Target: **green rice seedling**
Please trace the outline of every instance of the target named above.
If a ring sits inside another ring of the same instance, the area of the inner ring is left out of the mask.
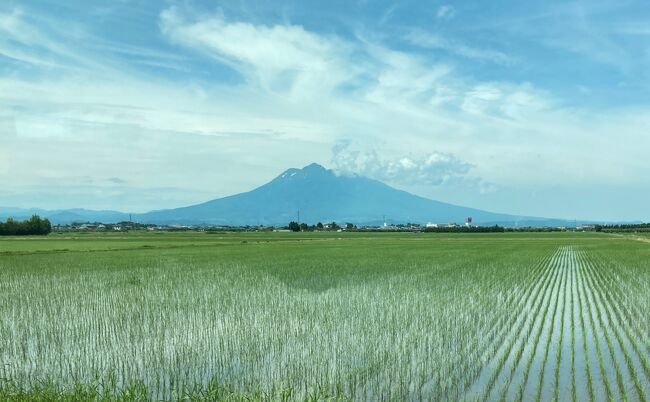
[[[583,306],[586,301],[583,301],[582,297],[581,288],[583,286],[582,277],[582,268],[577,266],[578,276],[577,292],[576,290],[580,325],[582,336],[582,352],[585,358],[586,383],[586,391],[589,401],[593,401],[595,399],[591,369],[591,362],[592,358],[589,353],[587,347],[587,335],[584,314],[586,314],[585,308]]]
[[[650,250],[645,243],[591,234],[546,234],[452,235],[424,234],[185,234],[122,234],[118,237],[87,235],[77,239],[47,238],[28,242],[0,238],[0,399],[7,400],[321,400],[385,400],[566,399],[626,398],[644,400],[647,394],[650,329],[643,325],[650,313]]]
[[[593,276],[595,292],[600,301],[599,304],[604,312],[604,315],[614,335],[617,345],[622,352],[624,360],[626,364],[626,371],[631,377],[640,402],[646,400],[645,390],[640,379],[641,372],[638,372],[632,360],[631,353],[628,348],[618,321],[612,312],[612,304],[617,303],[609,295],[605,295],[603,289],[605,284],[601,282],[601,276],[596,274]],[[590,267],[595,270],[597,266],[590,260]]]
[[[608,400],[613,400],[613,391],[611,387],[609,379],[607,377],[603,355],[601,346],[599,341],[595,339],[596,359],[597,357],[598,366],[601,376],[602,383],[605,389],[606,396]],[[592,333],[596,333],[598,327],[597,327],[595,322],[591,299],[586,291],[588,284],[585,280],[583,283],[583,290],[585,297],[583,298],[587,306],[590,329]]]
[[[536,400],[540,401],[542,397],[542,389],[544,381],[545,373],[544,368],[548,359],[549,350],[553,332],[555,324],[555,319],[552,319],[551,324],[549,330],[551,335],[548,336],[548,339],[545,345],[544,350],[543,358],[541,362],[542,368],[539,374],[537,388]],[[553,302],[553,311],[550,317],[554,318],[558,310],[558,303],[561,292],[561,288],[559,285],[556,293],[555,298]]]

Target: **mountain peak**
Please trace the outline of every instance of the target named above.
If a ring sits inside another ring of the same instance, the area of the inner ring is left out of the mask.
[[[327,169],[321,165],[317,163],[312,163],[308,165],[301,169],[303,171],[327,171]]]
[[[332,171],[327,169],[321,165],[316,163],[312,163],[300,169],[296,168],[291,168],[282,173],[277,179],[296,179],[301,178],[301,179],[326,176],[333,174]]]

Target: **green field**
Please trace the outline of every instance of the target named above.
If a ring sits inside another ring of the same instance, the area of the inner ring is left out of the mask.
[[[347,233],[144,233],[110,234],[53,234],[45,238],[0,238],[0,399],[86,399],[175,400],[180,399],[245,400],[398,400],[647,401],[650,397],[650,244],[633,237],[593,233],[501,234]]]

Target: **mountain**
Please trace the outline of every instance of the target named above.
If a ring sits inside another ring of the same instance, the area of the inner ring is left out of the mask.
[[[4,221],[8,218],[13,218],[17,220],[25,220],[35,214],[49,219],[52,223],[59,224],[68,224],[78,222],[96,222],[113,223],[129,220],[129,214],[115,211],[99,211],[76,208],[75,209],[53,210],[47,210],[34,208],[26,209],[20,208],[0,207],[0,221]]]
[[[133,214],[133,220],[141,223],[199,225],[286,225],[300,216],[300,221],[312,224],[319,222],[355,223],[359,225],[379,225],[386,221],[390,223],[445,223],[452,222],[461,223],[471,216],[474,224],[482,225],[527,226],[568,226],[574,223],[562,220],[526,217],[495,213],[445,203],[417,196],[365,177],[340,175],[317,164],[311,164],[301,169],[289,169],[271,181],[251,191],[181,208],[154,211],[141,214]],[[23,220],[34,214],[49,218],[53,223],[62,224],[77,222],[95,222],[112,223],[129,220],[129,214],[113,211],[94,211],[82,209],[55,210],[0,208],[0,221],[10,217]]]
[[[413,222],[418,223],[435,222],[439,223],[464,222],[465,218],[471,216],[475,224],[530,225],[540,226],[547,224],[548,220],[493,213],[431,200],[398,190],[378,181],[363,177],[339,175],[317,164],[312,164],[300,169],[289,169],[270,182],[248,192],[226,197],[187,207],[167,210],[156,211],[136,216],[137,220],[144,223],[173,224],[244,225],[284,225],[300,216],[300,221],[309,223],[324,222],[349,222],[357,224],[380,224],[385,220],[397,223]]]

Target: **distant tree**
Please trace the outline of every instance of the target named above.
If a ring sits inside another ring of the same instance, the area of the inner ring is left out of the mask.
[[[354,224],[350,223],[346,223],[346,230],[352,230],[356,228]]]
[[[9,235],[16,234],[17,230],[17,226],[15,221],[11,218],[8,218],[6,222],[4,224],[0,224],[0,234],[5,235]]]
[[[289,230],[293,231],[294,232],[299,232],[301,229],[300,224],[294,221],[291,221],[288,226]]]
[[[317,229],[319,230],[323,230],[324,227],[322,223],[320,222],[318,222],[316,226]]]
[[[336,230],[340,229],[340,226],[336,224],[337,223],[333,221],[330,225],[331,230]]]
[[[299,226],[299,230],[305,232],[309,230],[309,226],[305,223],[301,223]]]

